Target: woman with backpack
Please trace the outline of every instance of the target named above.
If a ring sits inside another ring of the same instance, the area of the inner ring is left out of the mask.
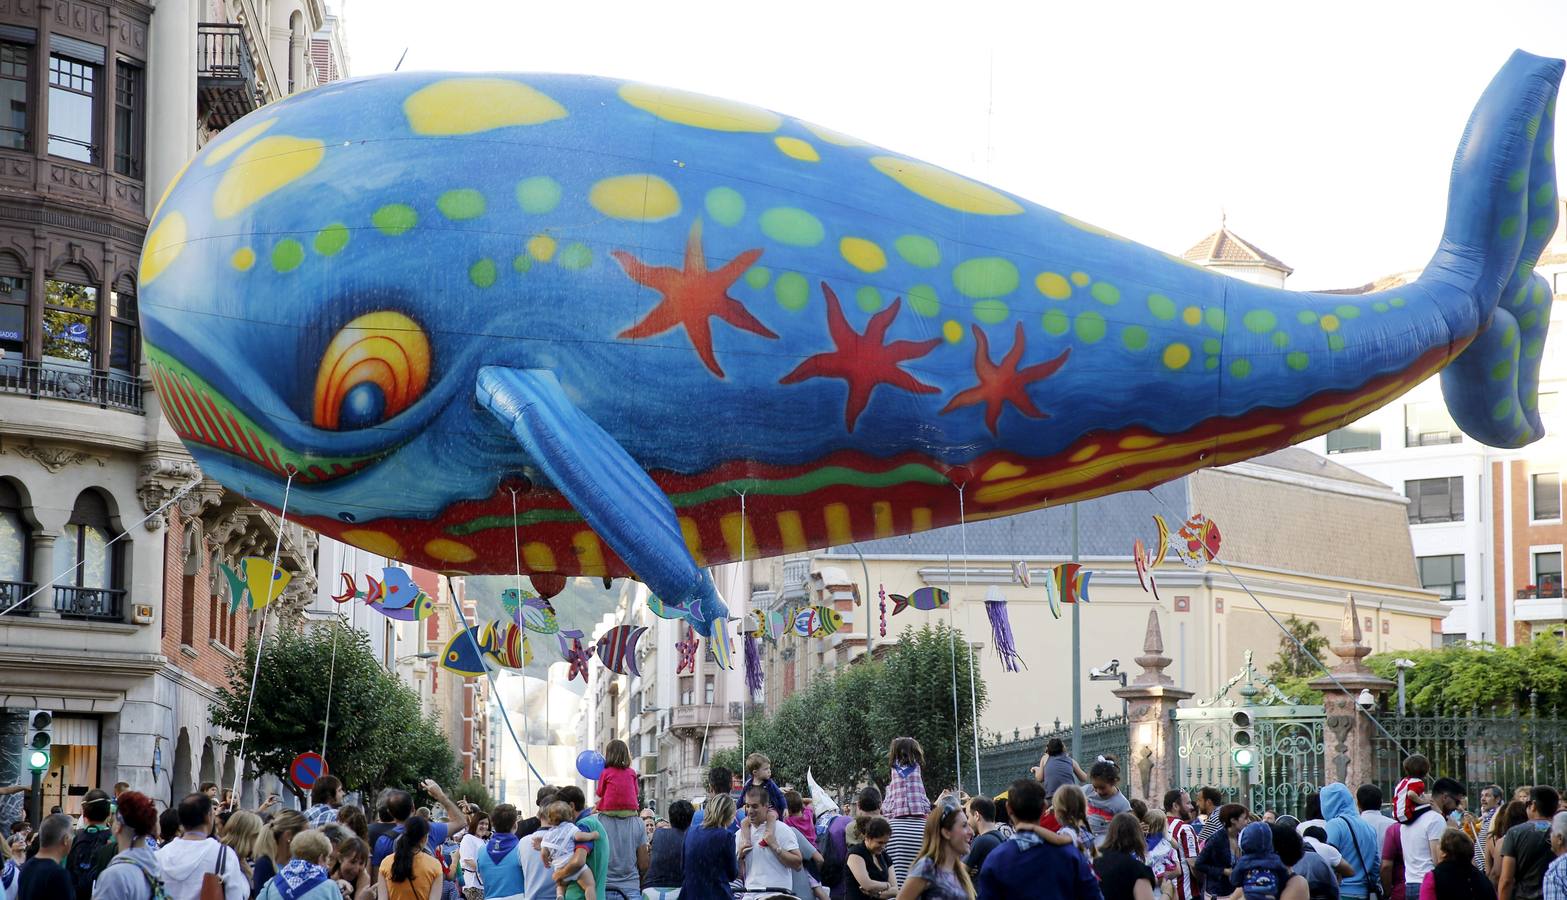
[[[155,900],[165,896],[160,865],[154,851],[148,848],[148,839],[158,834],[158,813],[152,801],[142,793],[134,791],[122,791],[117,799],[117,811],[112,818],[112,832],[118,851],[94,882],[91,894],[94,900]]]

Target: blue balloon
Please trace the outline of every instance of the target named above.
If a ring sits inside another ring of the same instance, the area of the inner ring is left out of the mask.
[[[599,752],[592,750],[583,750],[578,755],[576,761],[577,770],[582,777],[590,781],[596,781],[602,773],[606,764],[604,756]]]

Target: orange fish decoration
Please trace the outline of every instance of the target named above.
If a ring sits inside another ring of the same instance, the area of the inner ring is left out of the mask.
[[[1198,513],[1190,517],[1176,535],[1182,540],[1176,544],[1177,553],[1188,566],[1198,568],[1218,557],[1221,544],[1221,535],[1217,524],[1202,514]]]

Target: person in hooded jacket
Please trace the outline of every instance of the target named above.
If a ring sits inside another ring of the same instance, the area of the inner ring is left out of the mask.
[[[1364,900],[1374,893],[1380,893],[1380,874],[1381,866],[1378,835],[1374,827],[1361,817],[1355,797],[1346,784],[1333,783],[1322,789],[1320,796],[1328,844],[1337,849],[1354,873],[1343,878],[1339,886],[1340,895],[1347,900]]]
[[[92,886],[91,896],[96,900],[152,900],[162,879],[162,873],[155,852],[149,848],[147,839],[156,835],[158,830],[158,813],[152,800],[140,792],[126,790],[119,794],[111,825],[117,852],[99,874]]]
[[[209,873],[217,874],[223,882],[224,900],[243,900],[250,896],[250,887],[234,850],[210,838],[216,821],[213,799],[203,793],[191,793],[178,804],[178,816],[183,834],[160,847],[156,856],[170,900],[200,900],[203,876]]]

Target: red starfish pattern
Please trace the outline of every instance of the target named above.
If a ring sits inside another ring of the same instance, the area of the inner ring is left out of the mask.
[[[868,403],[871,393],[878,385],[885,384],[918,394],[940,393],[940,388],[920,382],[899,367],[902,362],[927,355],[943,341],[939,337],[924,341],[900,341],[884,344],[886,332],[901,308],[901,298],[897,298],[886,308],[872,317],[864,334],[855,332],[845,318],[836,294],[824,281],[822,287],[827,303],[829,333],[835,345],[835,350],[811,356],[781,380],[779,384],[790,384],[817,377],[844,379],[849,389],[846,407],[846,423],[848,431],[853,432],[857,419]]]
[[[1020,321],[1016,326],[1014,344],[999,364],[991,364],[987,336],[978,325],[972,326],[976,339],[975,372],[979,380],[978,384],[955,395],[940,414],[945,414],[960,408],[983,403],[986,408],[986,424],[994,435],[997,431],[997,424],[1005,403],[1011,402],[1023,415],[1043,419],[1049,416],[1037,408],[1027,393],[1027,387],[1054,374],[1066,361],[1071,351],[1070,346],[1054,359],[1019,370],[1017,366],[1025,351],[1024,325]]]
[[[710,318],[717,317],[737,328],[771,339],[777,339],[778,335],[766,327],[738,301],[727,295],[727,291],[762,255],[762,249],[747,250],[714,272],[708,270],[701,243],[701,222],[700,217],[693,222],[688,238],[682,269],[648,265],[622,250],[612,251],[612,255],[631,279],[660,293],[663,299],[640,321],[619,334],[619,338],[639,339],[657,335],[683,324],[696,351],[708,369],[721,378],[725,377],[713,350]]]

